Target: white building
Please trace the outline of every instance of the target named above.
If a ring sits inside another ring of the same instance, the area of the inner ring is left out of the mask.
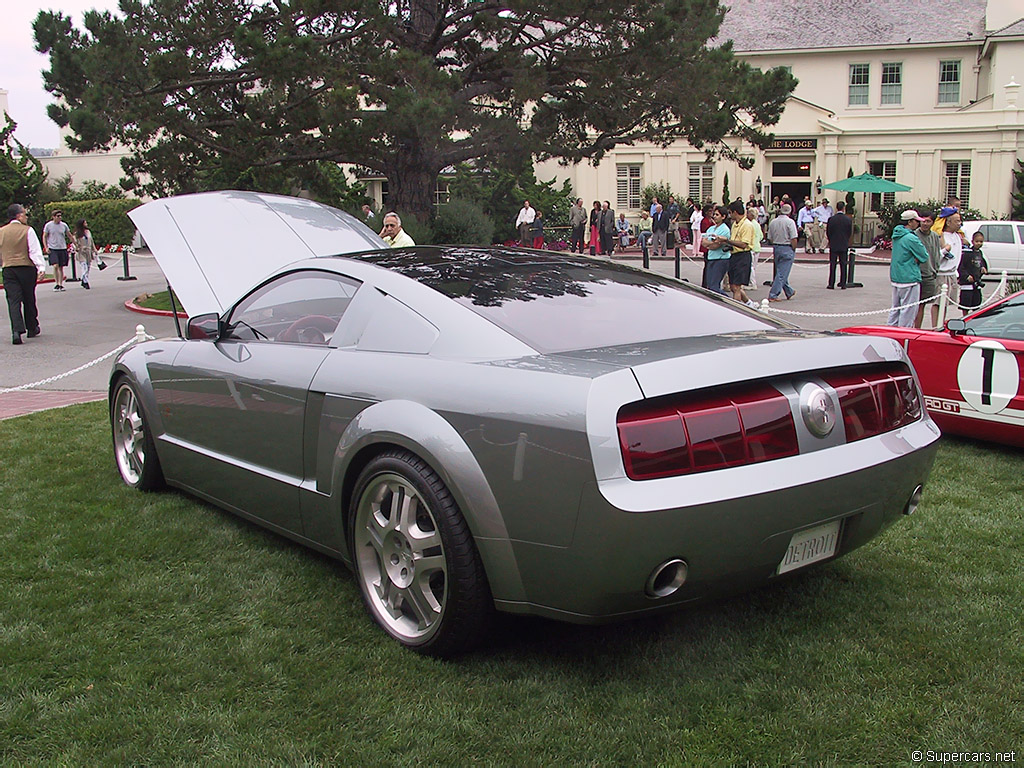
[[[706,162],[705,154],[682,141],[665,148],[652,144],[623,145],[608,153],[597,167],[584,164],[567,168],[550,161],[538,166],[539,179],[570,178],[576,193],[587,201],[608,198],[617,209],[636,214],[641,190],[647,184],[666,181],[679,196],[721,201],[726,173],[732,199],[758,193],[765,199],[787,192],[795,199],[838,195],[818,192],[818,185],[867,171],[913,187],[911,191],[895,195],[897,200],[943,199],[954,193],[985,215],[1006,216],[1011,210],[1010,194],[1016,160],[1024,156],[1024,110],[1018,103],[1019,82],[1024,82],[1024,0],[962,0],[954,4],[932,0],[874,0],[862,4],[841,0],[724,0],[728,10],[719,37],[732,40],[738,56],[757,68],[789,67],[799,83],[774,131],[773,148],[762,152],[746,147],[756,162],[748,171],[729,161]],[[864,223],[867,238],[874,233],[873,216]],[[858,213],[870,202],[857,199]]]
[[[609,199],[617,210],[636,216],[640,205],[640,190],[647,184],[666,181],[680,197],[722,199],[724,178],[728,174],[730,197],[746,199],[752,192],[766,198],[788,192],[793,198],[821,197],[817,187],[854,173],[871,172],[913,187],[894,199],[944,198],[955,193],[968,205],[994,217],[1008,215],[1015,160],[1024,157],[1024,109],[1018,104],[1019,82],[1024,82],[1024,0],[961,0],[954,4],[932,0],[872,0],[864,3],[836,0],[723,0],[728,9],[719,37],[732,40],[737,54],[759,69],[787,66],[800,81],[774,133],[777,141],[769,151],[743,151],[755,158],[749,171],[728,160],[706,161],[704,153],[681,141],[664,148],[652,143],[621,146],[609,152],[597,167],[585,163],[566,168],[551,160],[536,167],[540,179],[570,179],[576,193],[587,201]],[[90,179],[116,184],[121,176],[120,160],[124,152],[73,154],[64,143],[52,157],[40,158],[52,181],[70,172],[76,186]],[[371,194],[379,203],[387,191],[383,179],[368,179]],[[874,233],[873,216],[862,223],[866,240]],[[859,216],[873,201],[857,199]],[[439,181],[439,199],[444,196],[444,180]]]

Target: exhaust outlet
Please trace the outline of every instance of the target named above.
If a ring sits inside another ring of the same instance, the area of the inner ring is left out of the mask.
[[[688,566],[684,560],[677,558],[673,558],[657,566],[651,573],[647,580],[644,591],[647,596],[654,598],[663,598],[674,594],[684,583],[688,574]]]
[[[912,515],[916,510],[920,503],[923,491],[923,485],[918,485],[912,493],[903,511],[904,515]]]

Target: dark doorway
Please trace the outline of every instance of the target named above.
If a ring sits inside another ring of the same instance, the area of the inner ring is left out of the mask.
[[[787,193],[797,207],[802,206],[804,198],[811,195],[811,182],[787,181],[780,181],[771,183],[770,189],[771,199],[776,196],[781,197]]]

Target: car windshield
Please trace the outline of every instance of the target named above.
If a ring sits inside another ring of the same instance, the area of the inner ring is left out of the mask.
[[[1024,340],[1024,293],[999,304],[966,321],[966,329],[969,334],[986,337],[1016,340]]]
[[[539,351],[547,353],[646,342],[655,340],[777,328],[782,325],[676,280],[607,261],[565,254],[495,249],[447,247],[380,251],[353,256],[411,277],[466,306]]]

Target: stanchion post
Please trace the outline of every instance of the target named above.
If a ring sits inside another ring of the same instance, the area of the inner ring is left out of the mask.
[[[648,246],[646,238],[641,238],[641,243],[643,259],[643,268],[649,271],[650,267],[650,255]]]
[[[948,286],[944,283],[940,288],[938,322],[937,328],[941,329],[945,327],[946,314],[948,305]]]
[[[130,274],[129,259],[129,252],[132,250],[130,246],[124,246],[123,253],[123,275],[118,277],[117,280],[122,281],[136,280],[137,278]]]
[[[674,275],[677,280],[681,277],[681,260],[680,251],[677,247],[674,251],[675,261]]]

